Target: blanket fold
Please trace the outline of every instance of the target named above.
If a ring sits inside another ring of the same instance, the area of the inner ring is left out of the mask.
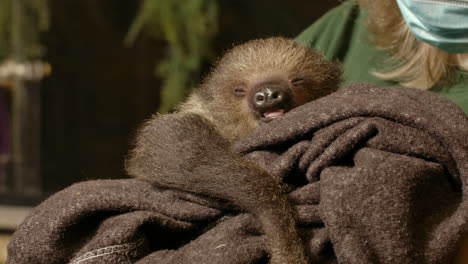
[[[429,92],[410,89],[376,87],[363,84],[357,84],[292,110],[282,117],[260,127],[250,136],[235,145],[233,149],[292,186],[289,198],[296,210],[297,225],[312,263],[451,263],[463,238],[468,235],[468,118],[458,107],[441,97]],[[246,212],[241,212],[228,203],[178,190],[161,189],[139,180],[103,180],[78,183],[54,195],[37,207],[15,233],[8,250],[8,263],[267,263],[268,258],[261,229],[254,217]]]

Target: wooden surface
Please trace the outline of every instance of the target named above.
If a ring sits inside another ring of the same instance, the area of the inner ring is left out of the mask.
[[[3,234],[0,233],[0,264],[4,264],[6,261],[6,255],[7,251],[6,249],[8,242],[11,236]]]
[[[0,206],[0,264],[4,264],[6,260],[7,250],[7,245],[10,239],[12,231],[16,229],[19,224],[22,223],[27,216],[30,212],[32,208],[28,207],[10,206]]]
[[[18,225],[24,221],[24,220],[29,214],[32,209],[31,207],[13,206],[6,206],[0,205],[0,230],[10,230],[12,231],[16,229]]]

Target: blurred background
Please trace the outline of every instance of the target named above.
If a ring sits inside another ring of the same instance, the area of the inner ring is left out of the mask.
[[[280,35],[294,37],[328,10],[339,4],[340,0],[293,0],[287,1],[275,0],[101,0],[0,0],[0,264],[4,261],[9,236],[32,208],[50,195],[78,181],[127,177],[124,170],[124,160],[137,126],[157,111],[170,111],[209,70],[211,65],[224,51],[233,45],[250,39]]]

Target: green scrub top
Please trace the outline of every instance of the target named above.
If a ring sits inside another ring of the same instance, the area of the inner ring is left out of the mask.
[[[376,49],[371,46],[369,42],[368,33],[365,26],[365,15],[359,8],[355,1],[350,0],[345,2],[331,10],[300,34],[295,40],[307,46],[315,48],[330,60],[339,61],[342,63],[344,72],[344,81],[341,86],[345,87],[352,83],[361,82],[369,83],[379,86],[398,86],[397,82],[382,81],[370,73],[381,67],[388,57],[388,53]],[[460,71],[456,83],[450,87],[444,87],[433,91],[446,97],[461,107],[465,113],[468,113],[468,73]]]

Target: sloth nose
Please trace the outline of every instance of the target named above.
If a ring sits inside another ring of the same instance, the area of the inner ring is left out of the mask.
[[[267,87],[261,89],[254,94],[254,102],[256,106],[261,107],[267,107],[274,106],[278,104],[281,104],[284,100],[285,95],[283,91],[281,89],[273,87]]]

